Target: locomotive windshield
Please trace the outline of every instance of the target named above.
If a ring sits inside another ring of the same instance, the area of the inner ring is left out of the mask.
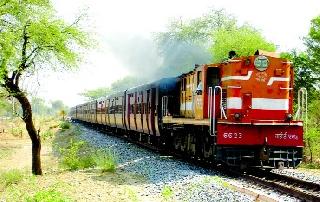
[[[207,81],[206,79],[207,83],[206,81],[207,85],[207,88],[212,87],[219,85],[220,81],[219,73],[219,69],[217,68],[208,68],[207,73]]]

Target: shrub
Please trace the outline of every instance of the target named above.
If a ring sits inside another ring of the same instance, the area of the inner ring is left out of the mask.
[[[62,129],[70,129],[71,125],[69,122],[63,122],[61,123],[60,123],[59,127]]]
[[[18,137],[22,138],[23,134],[23,129],[19,127],[15,127],[17,128],[13,128],[12,127],[11,132],[14,137]]]
[[[100,168],[102,172],[114,172],[116,169],[117,162],[115,153],[110,150],[104,150],[100,149],[95,152],[94,158],[96,165]]]
[[[49,130],[44,131],[46,132],[41,133],[41,138],[44,140],[51,139],[54,135],[53,131]]]
[[[15,169],[11,170],[4,172],[0,174],[0,187],[4,188],[13,184],[16,184],[23,180],[25,175],[24,174],[21,170],[20,170]]]
[[[63,166],[71,170],[83,169],[84,168],[94,167],[96,164],[94,158],[92,157],[92,153],[91,149],[86,142],[82,141],[76,141],[72,139],[71,138],[69,147],[65,148],[66,149],[61,149],[62,156],[61,163]]]
[[[117,159],[115,153],[110,150],[102,149],[97,149],[91,146],[86,142],[81,140],[77,137],[81,132],[80,128],[76,127],[73,127],[69,130],[62,130],[58,132],[53,141],[54,150],[60,157],[60,165],[68,169],[73,170],[83,169],[97,166],[103,172],[115,172],[117,164]]]

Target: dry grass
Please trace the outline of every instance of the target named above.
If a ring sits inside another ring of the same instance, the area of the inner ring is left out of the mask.
[[[13,173],[12,177],[5,177],[9,183],[0,190],[0,201],[52,201],[53,199],[60,199],[57,201],[160,201],[149,196],[145,198],[141,196],[146,182],[144,177],[118,170],[114,172],[101,172],[101,168],[95,168],[73,171],[62,169],[59,165],[59,160],[52,148],[52,144],[55,143],[57,147],[67,146],[66,136],[73,132],[65,129],[62,134],[58,129],[59,123],[52,120],[39,120],[38,124],[42,127],[41,131],[51,130],[53,134],[53,138],[46,138],[42,145],[41,156],[43,172],[43,176],[31,176],[31,142],[28,136],[18,137],[13,136],[9,133],[2,137],[0,144],[0,152],[4,154],[0,160],[0,173]],[[60,134],[57,142],[54,134]],[[24,175],[17,175],[22,172]]]

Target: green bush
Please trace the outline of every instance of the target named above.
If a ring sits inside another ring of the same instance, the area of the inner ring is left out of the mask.
[[[305,130],[304,136],[305,146],[304,151],[305,159],[305,163],[311,163],[310,167],[314,167],[316,165],[320,163],[320,147],[318,146],[320,143],[320,135],[319,137],[320,131],[320,113],[319,109],[320,101],[319,99],[314,99],[316,100],[312,100],[308,106],[308,113],[307,128],[307,132],[306,129],[306,120],[304,128]]]
[[[23,135],[23,129],[19,127],[15,127],[17,128],[13,128],[12,127],[11,132],[14,137],[20,137],[20,139]]]
[[[13,184],[17,184],[24,179],[25,173],[20,170],[14,169],[12,170],[11,170],[4,172],[0,174],[0,188],[5,188]]]
[[[71,124],[68,122],[64,122],[60,123],[59,127],[62,129],[70,129],[71,128]]]
[[[75,170],[88,168],[97,166],[103,172],[115,172],[117,164],[117,159],[115,153],[110,150],[104,149],[98,149],[91,146],[86,142],[81,140],[77,137],[81,132],[80,128],[76,127],[73,127],[69,130],[62,130],[58,132],[53,141],[54,151],[60,156],[59,161],[61,166],[70,170]]]
[[[53,131],[49,130],[44,131],[46,132],[41,133],[41,138],[44,140],[51,139],[54,135]]]
[[[102,172],[114,172],[116,169],[117,162],[115,153],[110,150],[104,150],[100,149],[102,150],[97,150],[94,156],[94,158],[96,165],[100,168]]]
[[[65,167],[71,170],[83,169],[85,168],[94,167],[96,164],[94,159],[92,155],[93,153],[87,143],[83,141],[76,141],[73,139],[70,140],[70,145],[66,148],[61,150],[62,155],[61,164]]]
[[[62,193],[57,191],[53,189],[49,189],[47,190],[42,190],[37,192],[31,197],[27,197],[26,201],[29,202],[63,202],[72,201],[72,200],[64,196],[63,195]]]

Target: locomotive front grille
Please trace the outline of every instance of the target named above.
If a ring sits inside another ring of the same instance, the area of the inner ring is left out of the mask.
[[[287,148],[289,149],[281,148],[271,148],[269,152],[269,164],[274,167],[278,167],[280,163],[285,167],[290,168],[290,167],[295,168],[301,162],[302,158],[302,148]]]

